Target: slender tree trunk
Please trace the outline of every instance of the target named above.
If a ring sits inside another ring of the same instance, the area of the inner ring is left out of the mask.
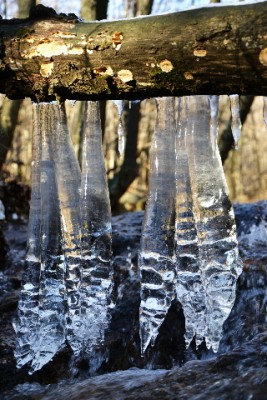
[[[86,20],[89,21],[106,19],[107,15],[107,11],[108,1],[106,0],[82,0],[81,5],[81,17]]]
[[[151,14],[153,4],[153,0],[137,0],[136,2],[137,8],[136,13],[137,17],[139,15],[147,15]]]
[[[13,136],[17,122],[18,115],[21,104],[21,100],[14,100],[12,101],[6,98],[5,97],[3,104],[1,112],[0,127],[0,171],[6,158],[7,153],[12,143]],[[36,5],[36,0],[18,0],[18,18],[26,18],[29,16],[30,8]]]
[[[36,4],[36,0],[18,0],[18,18],[28,18],[29,16],[30,11],[31,7],[35,6]]]
[[[4,98],[1,112],[0,129],[0,171],[2,166],[5,161],[7,153],[12,143],[13,136],[14,132],[17,122],[18,115],[20,107],[22,100],[11,100],[7,98]]]

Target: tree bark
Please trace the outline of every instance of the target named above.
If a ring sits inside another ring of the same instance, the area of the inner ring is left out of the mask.
[[[267,91],[267,2],[247,5],[211,7],[158,16],[151,16],[128,20],[93,22],[86,23],[78,20],[75,16],[57,15],[53,10],[40,5],[33,9],[29,19],[22,20],[0,21],[1,40],[0,65],[0,92],[11,98],[21,98],[28,96],[37,101],[50,101],[54,99],[78,99],[87,100],[119,98],[133,99],[154,96],[210,94],[242,94],[265,95]]]

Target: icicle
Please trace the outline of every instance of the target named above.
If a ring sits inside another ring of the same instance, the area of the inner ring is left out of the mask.
[[[218,148],[215,149],[215,157],[212,157],[213,151],[210,138],[208,134],[210,122],[210,110],[208,96],[194,96],[185,98],[188,105],[188,137],[187,141],[189,160],[189,167],[193,196],[194,215],[196,223],[202,279],[206,294],[206,304],[207,320],[205,334],[207,346],[212,348],[216,353],[221,336],[223,324],[231,311],[235,298],[236,281],[242,269],[238,253],[235,222],[232,208],[228,197],[228,193]]]
[[[266,125],[267,127],[267,96],[266,96],[264,97],[263,98],[263,103],[264,101],[263,108],[263,117]]]
[[[175,296],[175,265],[173,261],[174,249],[174,199],[175,195],[174,180],[174,134],[175,130],[174,107],[174,98],[163,98],[157,100],[158,106],[158,117],[152,147],[150,153],[151,160],[149,182],[148,196],[142,232],[141,245],[141,250],[139,260],[141,279],[140,329],[141,348],[143,354],[150,342],[153,344],[158,334],[159,329]]]
[[[81,289],[81,301],[84,338],[85,343],[84,348],[89,353],[103,342],[104,334],[109,322],[109,318],[110,296],[112,288],[112,272],[111,263],[112,259],[111,242],[111,214],[108,189],[103,155],[102,150],[102,137],[99,106],[99,102],[86,102],[86,117],[84,122],[81,197],[81,202],[80,206],[81,212],[82,236],[83,264],[83,275]]]
[[[219,96],[213,95],[215,96],[209,96],[210,106],[210,133],[212,142],[213,150],[213,156],[215,156],[218,134],[218,120],[219,100]]]
[[[118,151],[120,156],[122,156],[124,154],[125,146],[125,135],[124,128],[122,120],[122,116],[124,108],[124,101],[122,100],[113,100],[113,101],[117,108],[118,112],[119,119],[118,130]]]
[[[76,100],[69,100],[70,105],[73,107],[75,106]]]
[[[60,207],[61,223],[63,238],[63,248],[66,264],[66,286],[68,311],[67,324],[67,339],[75,355],[80,353],[83,345],[82,326],[80,313],[81,309],[80,289],[82,276],[81,241],[79,203],[80,199],[79,193],[81,177],[80,169],[76,158],[67,127],[65,109],[63,105],[51,104],[51,118],[54,122],[51,134],[51,139],[53,151],[53,158],[55,163],[56,173],[56,180]]]
[[[42,151],[40,191],[41,195],[41,218],[42,222],[41,229],[41,267],[39,297],[39,335],[34,346],[34,357],[32,363],[31,373],[36,371],[49,362],[65,342],[65,316],[66,312],[65,297],[65,266],[62,259],[60,241],[61,234],[60,229],[60,219],[58,199],[55,178],[55,172],[50,141],[51,131],[51,109],[55,106],[43,103],[37,105],[39,117],[39,124],[42,135]]]
[[[242,127],[240,119],[240,112],[239,95],[235,94],[229,96],[230,100],[230,104],[232,120],[231,124],[232,132],[234,138],[235,144],[235,148],[238,149],[238,142],[240,138],[241,134],[241,129]]]
[[[202,280],[199,256],[199,246],[198,242],[195,218],[193,212],[193,201],[190,181],[189,162],[187,152],[187,118],[191,118],[184,98],[182,98],[180,111],[178,118],[179,122],[175,145],[176,161],[175,177],[176,185],[176,210],[175,233],[175,251],[177,259],[177,297],[183,308],[185,319],[185,326],[186,330],[185,337],[187,347],[195,335],[197,347],[203,341],[206,324],[206,296]]]
[[[14,324],[14,328],[17,335],[17,340],[15,354],[18,369],[33,359],[33,350],[36,340],[38,340],[38,318],[39,316],[38,301],[40,266],[41,246],[40,239],[41,219],[40,182],[41,139],[41,134],[40,130],[36,105],[33,105],[33,112],[32,151],[33,158],[32,165],[32,189],[30,205],[30,211],[28,229],[27,250],[25,264],[25,270],[22,276],[22,281],[21,292],[18,307],[18,317]]]

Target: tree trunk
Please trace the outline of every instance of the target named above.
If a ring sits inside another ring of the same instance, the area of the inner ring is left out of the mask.
[[[99,20],[106,19],[107,17],[107,11],[108,1],[106,0],[82,0],[81,3],[81,17],[86,20],[88,21],[93,20]]]
[[[7,153],[11,145],[17,121],[19,110],[21,105],[21,101],[19,100],[10,101],[9,99],[5,98],[3,101],[0,120],[0,172],[2,167],[2,166],[5,161]],[[36,0],[18,0],[18,18],[24,18],[28,17],[30,12],[30,8],[36,5]]]
[[[83,23],[71,16],[57,16],[53,10],[40,5],[32,9],[30,19],[22,20],[0,21],[1,40],[0,69],[0,92],[5,93],[11,98],[21,98],[28,96],[37,101],[50,101],[54,99],[97,99],[126,98],[130,99],[157,96],[201,94],[244,94],[265,95],[267,91],[267,49],[266,45],[267,25],[267,2],[256,4],[202,8],[177,13],[126,20]]]
[[[30,9],[34,6],[36,5],[36,0],[18,0],[18,17],[21,18],[27,18],[29,17]]]
[[[21,100],[11,100],[7,98],[4,98],[1,112],[0,121],[0,172],[2,167],[2,166],[5,161],[7,153],[11,145],[15,128],[17,123],[17,119],[21,103]]]

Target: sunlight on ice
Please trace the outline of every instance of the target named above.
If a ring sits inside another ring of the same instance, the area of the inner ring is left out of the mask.
[[[239,95],[235,94],[229,96],[230,101],[231,117],[232,118],[231,123],[231,127],[236,149],[238,149],[238,144],[241,134],[241,129],[242,127],[240,119],[240,112]]]
[[[228,196],[227,188],[217,144],[217,117],[218,98],[211,99],[207,96],[182,97],[178,102],[178,113],[175,109],[174,99],[158,99],[158,118],[151,153],[151,162],[148,198],[143,228],[139,261],[141,278],[140,332],[143,354],[149,344],[153,345],[173,299],[176,295],[183,308],[186,328],[185,339],[187,347],[195,336],[197,347],[205,339],[207,347],[217,352],[222,333],[222,327],[232,308],[235,298],[236,281],[242,269],[238,252],[233,211]],[[177,132],[173,131],[174,115],[178,116]],[[154,200],[157,192],[157,201]]]
[[[174,200],[175,196],[174,179],[174,154],[173,150],[175,130],[174,110],[174,98],[158,98],[157,102],[158,116],[152,145],[150,153],[150,173],[147,203],[143,225],[141,241],[141,251],[139,257],[139,262],[141,278],[140,332],[141,342],[141,350],[143,354],[150,342],[153,344],[158,334],[158,331],[168,311],[175,296],[175,281],[176,277],[175,266],[173,262],[174,246],[173,235],[174,237]]]
[[[117,108],[119,120],[118,127],[118,151],[120,156],[122,156],[124,155],[125,147],[125,141],[126,141],[124,128],[123,121],[123,117],[122,119],[124,108],[124,100],[113,100],[113,102],[116,106]]]
[[[185,342],[188,347],[194,336],[196,336],[196,344],[199,345],[203,340],[206,323],[206,296],[201,274],[199,252],[199,248],[193,204],[193,195],[191,186],[189,165],[188,146],[188,142],[191,138],[191,133],[188,129],[188,121],[190,114],[186,98],[180,98],[178,105],[178,127],[176,135],[175,148],[176,161],[175,170],[176,198],[175,233],[175,251],[177,267],[177,283],[176,290],[178,299],[182,305],[185,318],[185,325],[186,329],[185,336]]]
[[[60,349],[68,342],[76,358],[85,352],[91,356],[94,349],[102,344],[104,339],[104,332],[110,322],[109,311],[112,306],[109,297],[112,287],[111,252],[111,215],[101,142],[102,138],[98,103],[88,103],[84,132],[83,169],[82,175],[69,135],[64,105],[53,103],[41,103],[33,106],[33,151],[32,174],[32,191],[28,232],[28,246],[17,318],[14,323],[17,339],[15,355],[18,368],[31,362],[30,374],[38,370],[48,363]]]
[[[83,135],[83,151],[81,192],[80,207],[82,234],[82,245],[83,273],[81,287],[81,315],[83,324],[86,328],[84,336],[84,349],[88,352],[92,352],[96,346],[103,342],[105,331],[108,326],[110,319],[110,307],[112,307],[110,297],[113,285],[112,276],[111,221],[111,213],[106,173],[102,148],[102,136],[99,105],[99,102],[87,102]]]
[[[218,126],[217,119],[218,121],[219,101],[219,96],[213,95],[214,96],[209,96],[210,106],[210,132],[212,143],[214,153],[214,157],[215,155],[216,150],[218,135]]]
[[[18,367],[21,367],[33,359],[34,355],[34,348],[38,335],[38,319],[39,315],[38,304],[39,278],[41,263],[41,245],[40,241],[41,227],[41,218],[40,214],[41,210],[40,185],[40,166],[42,154],[41,135],[39,128],[39,115],[36,107],[33,107],[32,149],[33,158],[32,167],[32,187],[28,228],[27,250],[26,255],[24,271],[22,276],[21,291],[18,306],[18,314],[16,319],[13,324],[15,331],[17,335],[16,340],[16,344],[15,355]]]
[[[199,248],[199,257],[203,283],[206,295],[206,323],[205,336],[207,347],[212,347],[214,351],[217,351],[222,332],[222,327],[232,308],[235,298],[236,281],[242,270],[241,262],[238,253],[235,224],[232,207],[228,195],[228,191],[218,148],[215,149],[215,157],[212,157],[213,149],[210,137],[207,133],[210,125],[210,107],[208,96],[195,96],[184,99],[188,104],[188,133],[192,136],[188,143],[188,148],[191,183],[193,190],[193,204]]]

